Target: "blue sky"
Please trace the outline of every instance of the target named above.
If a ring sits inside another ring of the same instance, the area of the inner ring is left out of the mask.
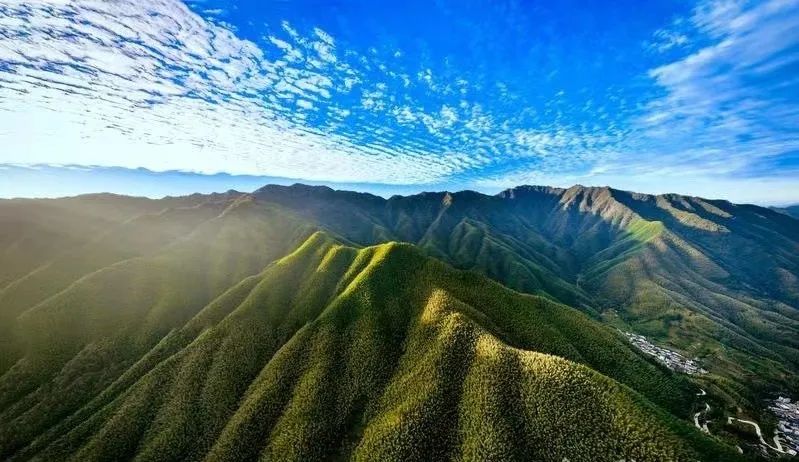
[[[253,188],[262,183],[304,181],[388,194],[437,189],[474,189],[491,192],[519,184],[605,185],[645,192],[676,192],[738,201],[775,204],[799,201],[799,1],[568,1],[550,2],[487,0],[377,2],[353,1],[117,0],[0,0],[0,180],[0,196],[53,196],[100,190],[154,196],[200,191]]]

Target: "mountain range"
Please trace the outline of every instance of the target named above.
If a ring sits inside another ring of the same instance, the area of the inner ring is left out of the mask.
[[[471,191],[426,193],[389,198],[300,184],[288,187],[269,185],[255,191],[150,199],[101,194],[49,200],[19,199],[0,202],[0,460],[508,460],[577,461],[750,460],[758,454],[738,454],[734,430],[714,425],[710,435],[696,429],[690,417],[712,402],[711,419],[720,422],[728,415],[768,421],[763,400],[777,393],[795,396],[799,388],[799,220],[767,208],[671,194],[655,196],[597,187],[560,188],[521,186],[490,196]],[[633,331],[700,363],[707,373],[688,375],[670,369],[629,342],[624,333]]]
[[[795,205],[791,205],[783,207],[772,207],[772,209],[777,211],[791,216],[795,218],[799,218],[799,204]]]

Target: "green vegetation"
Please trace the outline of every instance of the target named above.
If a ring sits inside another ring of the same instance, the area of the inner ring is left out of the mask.
[[[746,397],[728,406],[742,406],[754,411],[760,399],[778,390],[799,395],[799,220],[760,207],[674,195],[651,196],[604,188],[573,187],[568,189],[522,186],[492,197],[468,191],[453,193],[428,193],[385,200],[368,195],[334,191],[328,188],[297,185],[290,187],[269,186],[253,194],[260,200],[280,204],[359,244],[364,246],[391,240],[415,243],[428,254],[460,268],[476,271],[518,291],[539,295],[579,308],[597,319],[611,319],[618,328],[642,333],[691,357],[699,356],[715,376],[733,380],[719,382],[727,394]]]
[[[600,188],[517,188],[492,197],[473,192],[431,193],[389,199],[302,185],[290,187],[269,186],[251,195],[237,193],[152,200],[103,195],[45,201],[0,201],[0,334],[0,460],[524,460],[563,461],[672,460],[735,461],[740,456],[728,443],[731,431],[708,437],[692,426],[692,414],[699,407],[698,386],[708,391],[717,420],[739,408],[756,417],[763,396],[772,391],[799,392],[799,256],[799,221],[766,209],[670,195],[653,197]],[[692,378],[673,373],[632,347],[615,328],[637,331],[701,361],[712,373]]]
[[[145,349],[136,349],[175,315],[152,320],[153,312],[130,319],[125,313],[142,303],[130,301],[127,308],[110,307],[99,294],[81,301],[92,306],[73,313],[73,320],[54,319],[56,308],[75,301],[71,292],[98,291],[118,280],[97,284],[89,277],[24,316],[20,328],[25,336],[34,336],[47,323],[60,327],[60,334],[72,333],[72,341],[29,343],[27,358],[36,358],[51,374],[40,388],[4,409],[0,446],[4,458],[15,460],[116,460],[132,458],[144,460],[311,460],[330,457],[363,460],[427,460],[431,458],[519,460],[694,460],[733,460],[733,452],[718,443],[704,440],[667,409],[679,414],[696,391],[687,381],[645,360],[612,330],[604,328],[575,310],[542,298],[518,294],[475,274],[455,270],[425,256],[412,246],[392,243],[358,250],[317,232],[293,252],[233,286]],[[0,384],[25,380],[6,374]],[[122,316],[124,329],[111,320]],[[85,325],[100,317],[106,323]],[[132,280],[147,287],[147,279]],[[10,372],[26,366],[19,362]]]

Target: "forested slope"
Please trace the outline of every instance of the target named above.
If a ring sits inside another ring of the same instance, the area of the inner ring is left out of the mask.
[[[637,331],[690,355],[700,357],[714,374],[737,384],[722,391],[748,407],[756,407],[757,397],[770,392],[799,392],[799,221],[766,208],[678,195],[654,196],[610,189],[576,186],[568,189],[522,186],[491,196],[469,191],[454,193],[427,193],[383,199],[375,196],[300,185],[290,187],[268,186],[252,194],[260,201],[280,204],[362,245],[392,240],[415,243],[427,253],[461,268],[475,270],[519,291],[545,296],[579,308],[620,328]]]
[[[786,214],[795,218],[799,219],[799,205],[789,205],[791,206],[779,207],[770,207],[774,210]]]
[[[0,200],[0,455],[0,459],[150,460],[355,458],[505,460],[736,460],[725,444],[694,429],[689,420],[699,406],[698,386],[709,392],[716,412],[757,412],[767,392],[797,393],[799,221],[767,209],[675,195],[650,196],[603,188],[518,187],[493,197],[469,191],[386,198],[297,184],[291,187],[268,186],[252,194],[233,192],[156,200],[99,195],[52,200]],[[712,373],[690,379],[667,370],[633,348],[615,328],[637,331],[699,359]]]
[[[160,279],[173,272],[169,286],[181,303],[163,291],[151,292],[150,277],[129,278],[138,269],[121,264],[82,279],[20,317],[18,329],[27,340],[25,357],[0,378],[3,405],[0,450],[10,460],[120,460],[303,460],[338,457],[359,460],[499,459],[504,460],[686,460],[734,460],[731,450],[704,437],[677,416],[697,391],[689,382],[639,356],[620,336],[577,311],[542,298],[519,295],[477,275],[454,270],[407,245],[388,244],[356,250],[318,231],[290,254],[248,277],[234,270],[207,280],[228,287],[215,297],[206,292],[191,296],[182,281],[210,268],[194,264],[181,268],[148,266],[144,272]],[[121,303],[109,300],[110,293],[141,293],[145,295]],[[161,258],[186,258],[179,245]],[[225,219],[254,204],[239,204],[220,218]],[[238,225],[209,223],[216,233]]]

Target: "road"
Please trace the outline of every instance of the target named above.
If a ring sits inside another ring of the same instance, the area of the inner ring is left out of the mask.
[[[783,448],[779,439],[779,435],[777,430],[775,430],[773,440],[774,446],[767,443],[763,436],[759,425],[753,421],[739,419],[732,417],[728,417],[728,424],[732,424],[734,420],[753,426],[761,444],[771,449],[780,453],[786,453]],[[699,419],[702,414],[706,414],[710,412],[711,408],[708,403],[705,403],[705,409],[694,414],[694,423],[696,427],[706,434],[710,434],[707,424],[711,421],[706,419],[701,425]],[[701,389],[697,396],[706,396],[707,394],[705,390]],[[739,451],[743,451],[738,446]]]
[[[779,440],[777,432],[775,430],[774,441],[776,447],[771,445],[767,443],[763,437],[761,430],[758,424],[752,421],[739,419],[731,417],[728,417],[728,423],[731,424],[735,420],[745,424],[752,425],[755,429],[757,435],[760,440],[761,444],[767,447],[780,453],[784,453],[784,451]]]
[[[699,420],[700,415],[708,413],[711,409],[708,403],[704,403],[706,407],[705,411],[700,411],[694,414],[694,422],[696,427],[705,433],[710,434],[707,424],[709,421],[705,420],[705,422],[700,425]],[[707,394],[705,390],[700,388],[700,392],[695,395],[699,396],[706,396]]]
[[[703,424],[700,425],[699,420],[700,415],[708,413],[711,409],[708,403],[704,403],[706,407],[704,411],[700,411],[694,414],[694,420],[695,426],[705,433],[710,434],[707,424],[710,421],[706,420]]]

